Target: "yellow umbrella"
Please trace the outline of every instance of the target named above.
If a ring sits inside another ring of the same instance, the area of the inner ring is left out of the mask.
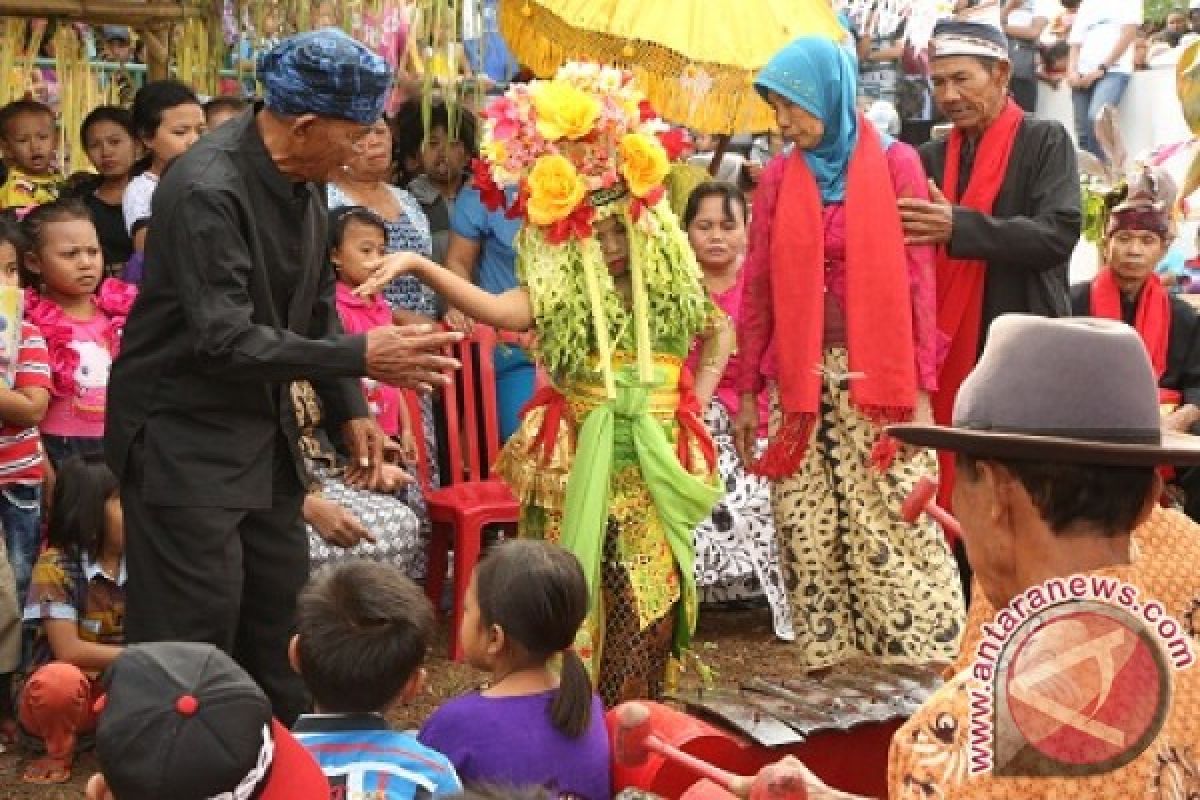
[[[800,35],[823,35],[840,40],[845,34],[827,0],[499,0],[499,26],[516,59],[541,77],[550,77],[560,65],[571,60],[589,60],[629,68],[655,109],[668,120],[708,133],[721,134],[767,130],[775,126],[773,113],[752,88],[753,75],[780,49]]]

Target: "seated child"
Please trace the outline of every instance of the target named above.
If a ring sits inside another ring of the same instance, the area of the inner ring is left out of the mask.
[[[373,788],[375,800],[406,800],[457,795],[462,788],[454,769],[445,756],[418,742],[412,735],[391,730],[384,715],[389,709],[409,702],[421,691],[426,675],[421,667],[434,626],[433,609],[419,588],[395,568],[371,562],[349,562],[320,572],[300,594],[297,613],[297,633],[290,645],[289,656],[313,698],[316,713],[299,717],[293,728],[294,735],[312,753],[328,777],[335,797],[348,796],[348,787]]]
[[[30,677],[23,689],[18,704],[19,722],[26,732],[45,741],[46,755],[28,764],[23,779],[30,783],[61,783],[68,780],[78,735],[93,731],[95,724],[96,677],[118,657],[124,642],[123,623],[125,607],[124,529],[117,480],[100,456],[68,458],[58,471],[48,529],[48,548],[41,554],[34,569],[24,619],[37,625]]]
[[[248,674],[223,652],[209,644],[160,642],[129,646],[105,673],[96,734],[96,750],[101,770],[87,783],[87,800],[198,800],[209,798],[269,800],[330,800],[329,784],[312,758],[271,715],[270,701]]]
[[[52,387],[50,404],[40,427],[47,455],[55,466],[74,454],[86,455],[102,452],[109,372],[137,289],[114,278],[105,279],[101,246],[90,212],[79,200],[63,199],[37,207],[22,222],[28,248],[24,255],[25,280],[37,283],[26,291],[25,317],[39,327],[45,337],[52,368]]]
[[[460,634],[463,650],[472,666],[491,672],[493,679],[487,688],[450,701],[435,711],[420,731],[419,740],[450,757],[464,782],[519,786],[538,785],[550,790],[554,797],[605,800],[610,797],[610,750],[602,703],[593,691],[585,666],[571,646],[587,612],[588,594],[583,570],[574,555],[556,545],[536,540],[512,540],[494,548],[476,569],[466,596]],[[551,661],[561,655],[561,677],[552,670]]]
[[[56,148],[56,118],[50,107],[32,100],[17,100],[0,108],[0,147],[8,173],[0,191],[0,209],[9,208],[24,210],[56,199],[61,178],[58,173],[54,156]]]

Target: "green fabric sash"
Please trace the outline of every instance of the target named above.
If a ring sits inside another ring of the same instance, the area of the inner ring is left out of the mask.
[[[561,544],[580,560],[587,580],[591,613],[601,613],[601,568],[609,508],[610,484],[619,437],[624,440],[624,426],[628,424],[628,442],[658,514],[682,580],[682,600],[673,638],[677,654],[687,649],[695,628],[698,604],[694,572],[695,550],[693,532],[719,499],[722,491],[714,475],[710,483],[693,475],[682,467],[660,421],[647,411],[649,388],[638,383],[631,368],[617,373],[617,397],[589,412],[579,431],[576,450],[566,492]]]

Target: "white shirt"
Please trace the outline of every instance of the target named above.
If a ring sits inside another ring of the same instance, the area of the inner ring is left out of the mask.
[[[1068,41],[1070,45],[1080,45],[1078,73],[1084,75],[1094,71],[1108,60],[1121,35],[1123,27],[1127,25],[1139,26],[1145,21],[1142,3],[1129,0],[1083,0],[1077,14]],[[1110,72],[1133,73],[1133,48],[1131,44],[1116,64],[1110,66]]]
[[[1059,0],[1023,0],[1022,6],[1009,13],[1008,20],[1009,25],[1016,26],[1026,26],[1031,24],[1035,18],[1045,19],[1049,24],[1061,11]]]
[[[131,236],[134,225],[139,221],[150,218],[152,197],[157,186],[158,177],[147,170],[141,173],[130,180],[124,192],[122,200],[123,215],[127,231]]]

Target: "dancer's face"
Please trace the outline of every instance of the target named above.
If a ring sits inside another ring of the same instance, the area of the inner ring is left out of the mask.
[[[596,223],[594,227],[594,234],[600,246],[601,252],[611,275],[615,277],[625,274],[628,270],[630,253],[628,233],[624,224],[618,216],[614,215],[605,218]]]

